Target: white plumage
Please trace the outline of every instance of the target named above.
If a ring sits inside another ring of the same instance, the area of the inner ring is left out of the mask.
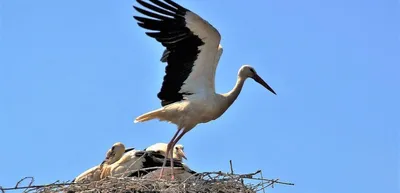
[[[122,143],[118,142],[114,144],[113,144],[112,148],[109,149],[106,154],[104,161],[100,164],[93,167],[87,170],[79,175],[74,179],[71,181],[77,183],[85,181],[95,181],[100,180],[101,170],[102,165],[106,163],[108,164],[112,164],[119,160],[122,156],[123,156],[124,152],[128,152],[134,149],[135,148],[131,148],[125,149],[125,147]]]
[[[101,170],[100,172],[99,167],[99,165],[97,165],[85,171],[73,179],[72,182],[77,183],[87,181],[96,181],[100,179]]]
[[[138,150],[134,150],[124,154],[122,158],[121,158],[116,162],[112,164],[105,164],[103,165],[101,174],[100,179],[103,179],[108,176],[117,177],[126,177],[130,175],[131,174],[129,171],[135,170],[143,168],[143,163],[144,159],[140,159],[140,157],[135,156],[136,151]]]
[[[238,78],[234,88],[230,92],[223,94],[219,94],[215,92],[215,78],[216,68],[223,51],[222,47],[220,44],[221,37],[218,31],[209,23],[193,12],[170,0],[152,0],[148,3],[142,0],[137,0],[138,3],[150,10],[145,10],[141,8],[134,6],[137,11],[147,16],[149,18],[134,16],[139,26],[153,32],[146,32],[147,35],[155,39],[163,45],[166,49],[161,58],[161,62],[166,63],[165,74],[161,89],[157,96],[161,101],[162,107],[139,116],[135,119],[135,123],[147,121],[153,119],[169,122],[178,125],[178,130],[174,136],[168,144],[167,154],[172,155],[171,149],[181,138],[186,133],[200,123],[205,123],[219,118],[237,98],[247,78],[252,78],[270,91],[275,94],[273,90],[256,72],[252,66],[245,65],[240,68],[238,74]]]

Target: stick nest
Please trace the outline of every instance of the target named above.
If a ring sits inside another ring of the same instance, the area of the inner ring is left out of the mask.
[[[24,192],[51,193],[57,192],[70,193],[99,193],[120,193],[157,192],[190,193],[194,192],[237,193],[253,193],[264,189],[268,187],[272,187],[276,184],[295,185],[291,183],[281,182],[277,181],[280,179],[272,180],[254,177],[253,176],[262,172],[258,171],[250,174],[232,174],[220,172],[210,172],[198,173],[182,181],[178,181],[150,179],[146,179],[133,177],[117,178],[109,177],[99,181],[79,183],[59,183],[58,181],[54,183],[46,185],[32,185],[33,181],[34,181],[32,177],[27,177],[19,181],[15,187],[11,188],[4,188],[0,186],[0,192],[4,193],[8,190],[24,189]],[[22,187],[18,185],[26,179],[30,179],[31,181],[28,186]],[[245,179],[250,181],[253,183],[244,183]]]

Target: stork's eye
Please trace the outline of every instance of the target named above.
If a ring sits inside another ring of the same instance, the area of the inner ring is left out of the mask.
[[[176,150],[178,150],[178,147],[175,147]]]
[[[255,73],[254,69],[250,68],[250,71],[253,73]]]

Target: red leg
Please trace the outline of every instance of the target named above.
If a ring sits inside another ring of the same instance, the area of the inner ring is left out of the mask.
[[[171,173],[172,171],[171,176],[171,180],[174,180],[174,165],[173,156],[174,146],[171,145],[170,154],[169,153],[170,157],[170,163]]]
[[[166,152],[163,164],[161,170],[160,174],[159,179],[161,179],[163,174],[164,168],[166,164],[167,158],[169,154],[169,152],[171,149],[171,145],[174,140],[177,136],[178,134],[181,130],[179,127],[177,131],[175,134],[169,143],[168,143]]]
[[[174,173],[173,160],[172,155],[173,155],[172,151],[173,153],[173,149],[178,141],[180,140],[187,131],[185,130],[183,130],[176,139],[172,142],[171,147],[172,147],[171,154],[171,158],[170,156],[171,162],[171,172],[172,172],[171,176],[171,180],[174,180]]]
[[[185,131],[184,129],[181,134],[180,132],[180,135],[177,137],[175,139],[172,143],[172,147],[174,147],[177,143],[183,136],[186,132],[187,133],[186,129]]]

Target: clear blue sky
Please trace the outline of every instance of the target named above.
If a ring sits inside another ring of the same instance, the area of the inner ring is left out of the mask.
[[[252,1],[212,0],[176,0],[181,4],[204,17],[221,32],[224,51],[216,75],[217,92],[227,92],[233,87],[239,67],[244,64],[251,64],[279,95],[275,96],[253,81],[248,79],[239,98],[224,115],[215,121],[197,126],[181,140],[189,160],[185,162],[195,171],[228,171],[231,158],[237,172],[245,173],[262,169],[265,177],[296,183],[294,187],[278,186],[269,192],[328,193],[383,192],[381,193],[399,192],[399,124],[398,120],[400,91],[399,7],[398,2],[386,0],[338,0],[334,1],[312,0],[256,0]],[[101,162],[108,148],[117,141],[141,149],[157,142],[168,142],[175,131],[175,126],[164,122],[153,121],[139,124],[133,124],[134,117],[159,107],[160,103],[156,96],[161,86],[164,67],[159,61],[163,48],[159,43],[148,37],[132,18],[134,1],[76,0],[64,1],[42,0],[3,0],[0,4],[0,129],[0,186],[12,186],[23,176],[35,176],[35,184],[49,183],[59,180],[70,180],[85,170]]]

